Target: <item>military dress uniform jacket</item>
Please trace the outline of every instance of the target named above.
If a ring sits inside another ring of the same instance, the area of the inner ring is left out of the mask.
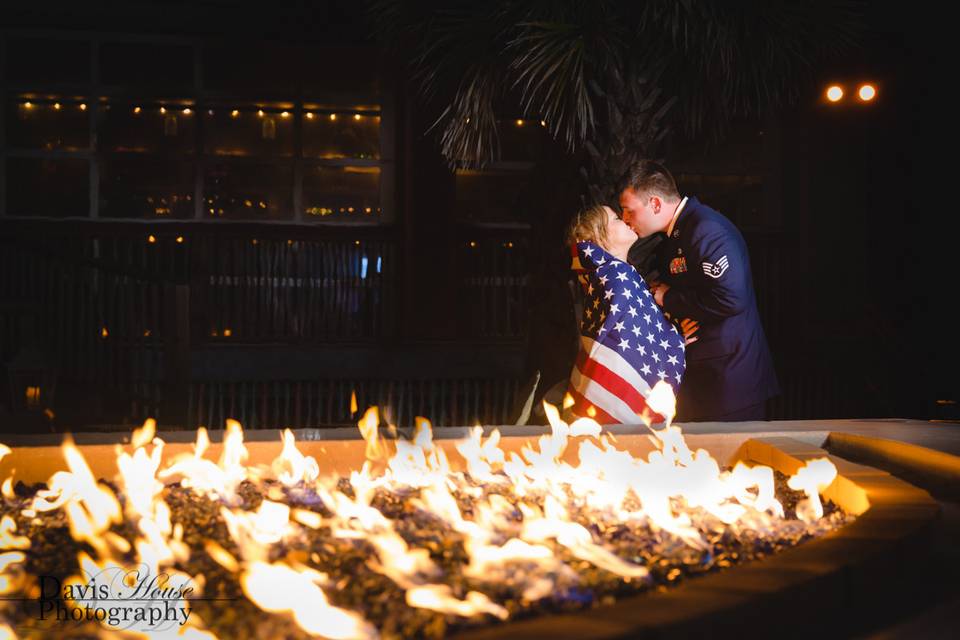
[[[779,393],[778,383],[757,308],[747,247],[742,234],[727,218],[691,197],[687,201],[674,224],[671,234],[657,247],[657,263],[662,281],[671,286],[664,299],[664,310],[675,319],[691,318],[700,321],[697,341],[687,347],[687,370],[678,395],[678,415],[683,420],[709,420],[758,404]]]

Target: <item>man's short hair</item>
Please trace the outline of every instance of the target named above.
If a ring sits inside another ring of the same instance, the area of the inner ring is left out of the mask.
[[[627,189],[631,189],[639,195],[657,195],[662,198],[671,199],[679,198],[679,191],[675,180],[670,172],[660,163],[650,160],[640,160],[632,165],[620,180],[617,193],[621,193]]]

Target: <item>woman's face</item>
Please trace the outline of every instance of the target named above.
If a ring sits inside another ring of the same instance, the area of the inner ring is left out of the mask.
[[[638,236],[610,207],[604,207],[607,214],[607,228],[606,249],[614,254],[620,254],[625,253],[636,241]]]

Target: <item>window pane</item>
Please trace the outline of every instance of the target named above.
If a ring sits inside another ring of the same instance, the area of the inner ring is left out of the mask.
[[[317,166],[305,168],[303,184],[304,217],[309,220],[322,219],[375,220],[381,216],[380,191],[380,167],[331,167]]]
[[[6,110],[6,123],[7,145],[12,148],[76,151],[89,148],[89,116],[86,102],[75,100],[39,100],[32,98],[21,98],[7,102]]]
[[[62,217],[89,216],[89,165],[86,159],[44,159],[7,157],[7,214],[13,216],[41,216]]]
[[[381,64],[379,50],[372,46],[341,46],[325,41],[322,45],[305,45],[303,58],[299,61],[302,69],[301,81],[305,92],[314,95],[321,95],[327,91],[375,95],[379,92],[379,72]]]
[[[148,86],[154,89],[185,89],[193,86],[193,50],[188,46],[153,43],[105,43],[101,45],[99,54],[101,73],[100,80],[105,84],[132,86]]]
[[[281,220],[292,219],[292,203],[293,173],[291,165],[278,163],[258,163],[220,162],[208,166],[205,173],[205,218],[251,220]]]
[[[298,86],[298,51],[296,47],[271,44],[261,44],[244,41],[230,44],[205,46],[203,50],[204,87],[210,89],[229,90],[233,92],[248,92],[254,87],[257,91],[276,90],[289,92]]]
[[[100,166],[100,216],[107,218],[148,218],[153,219],[176,218],[192,218],[194,211],[193,193],[195,164],[189,162],[129,154],[109,154],[104,156]]]
[[[106,151],[115,151],[191,153],[195,150],[195,125],[196,113],[191,105],[183,103],[132,103],[116,102],[104,106],[101,111],[101,124],[99,136],[99,148]]]
[[[487,170],[483,171],[465,170],[458,170],[455,179],[457,217],[468,220],[491,222],[528,221],[530,208],[529,174],[525,172]]]
[[[315,110],[309,107],[305,110],[303,122],[303,153],[305,157],[324,158],[380,158],[380,113],[372,110],[358,111]]]
[[[82,41],[67,41],[33,38],[10,38],[7,43],[7,79],[9,84],[34,87],[46,84],[81,84],[90,82],[90,44]]]
[[[272,155],[291,156],[293,149],[293,124],[292,105],[275,104],[266,106],[216,106],[205,111],[203,115],[205,124],[206,152],[215,155],[239,157],[243,156]]]

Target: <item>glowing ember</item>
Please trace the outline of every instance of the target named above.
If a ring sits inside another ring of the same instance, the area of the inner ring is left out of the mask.
[[[818,494],[836,478],[836,469],[825,459],[811,461],[789,480],[789,488],[801,493],[794,520],[778,499],[777,477],[771,468],[742,465],[726,471],[703,449],[690,450],[678,427],[672,426],[673,398],[668,384],[655,386],[649,405],[667,424],[655,430],[646,416],[654,449],[645,459],[633,456],[588,417],[566,424],[555,407],[544,405],[551,431],[508,455],[496,430],[485,436],[480,426],[454,445],[454,460],[433,440],[430,421],[417,417],[413,440],[386,441],[379,434],[379,410],[370,407],[357,424],[365,441],[367,462],[347,478],[325,473],[316,459],[299,451],[292,431],[282,431],[282,452],[268,465],[249,465],[241,426],[229,420],[217,462],[205,457],[211,445],[206,430],[199,429],[193,451],[163,463],[164,445],[152,420],[134,433],[129,447],[118,447],[116,489],[96,480],[79,449],[67,438],[61,448],[68,470],[55,473],[44,488],[32,492],[3,481],[0,526],[0,595],[37,593],[37,576],[55,569],[64,586],[80,588],[111,574],[163,576],[182,618],[177,631],[185,637],[210,638],[237,633],[216,614],[218,598],[245,615],[273,621],[272,635],[289,635],[289,630],[330,638],[373,638],[379,636],[442,635],[449,625],[482,624],[545,608],[578,606],[645,589],[761,555],[837,526],[843,514],[825,514]],[[53,546],[69,556],[45,563],[43,534],[68,528]],[[0,634],[13,633],[3,620],[17,611],[0,610]],[[62,597],[62,601],[90,605],[89,595]],[[94,619],[109,631],[128,628]],[[0,444],[0,459],[10,452]],[[151,606],[139,605],[144,617]]]

